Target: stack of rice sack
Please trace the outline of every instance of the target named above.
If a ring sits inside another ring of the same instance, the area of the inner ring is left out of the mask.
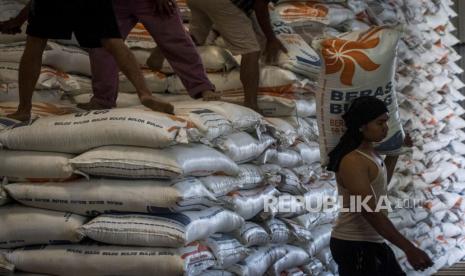
[[[334,211],[324,217],[320,214],[308,215],[305,209],[286,212],[264,212],[266,198],[280,194],[305,195],[306,200],[316,200],[323,195],[335,194],[334,184],[322,175],[318,163],[318,147],[311,150],[304,147],[299,151],[298,136],[295,129],[291,138],[285,136],[282,130],[272,127],[259,114],[240,106],[222,102],[175,102],[177,117],[139,109],[119,109],[76,113],[38,118],[30,124],[20,124],[1,132],[0,173],[4,178],[1,188],[1,218],[3,227],[0,236],[4,269],[50,274],[70,273],[74,275],[116,274],[149,275],[156,271],[164,275],[197,275],[205,273],[236,273],[240,275],[260,275],[268,271],[276,275],[289,269],[315,273],[325,269],[319,259],[309,259],[327,245]],[[43,262],[44,255],[51,262]],[[322,227],[311,228],[322,222]]]
[[[463,181],[464,166],[463,135],[464,121],[462,117],[465,111],[460,104],[465,98],[459,91],[464,85],[457,76],[464,71],[454,63],[461,58],[452,47],[458,41],[452,33],[455,29],[449,20],[457,14],[451,9],[452,1],[426,1],[421,3],[414,1],[399,1],[389,4],[370,2],[371,12],[384,10],[384,14],[376,14],[376,18],[382,23],[395,22],[394,18],[403,23],[405,30],[398,49],[398,64],[396,75],[396,88],[399,96],[400,112],[404,127],[413,137],[415,145],[413,152],[402,157],[399,163],[398,171],[393,180],[390,189],[394,202],[406,204],[412,208],[395,209],[391,216],[397,226],[403,233],[431,255],[435,263],[434,267],[425,273],[430,274],[435,273],[438,269],[452,265],[463,258],[465,254],[463,243],[464,232]],[[403,254],[396,250],[400,261],[411,275],[424,275],[412,271]]]
[[[435,263],[434,267],[423,273],[413,271],[402,252],[393,246],[404,269],[411,275],[430,274],[445,266],[449,266],[462,259],[465,255],[462,242],[464,236],[463,211],[463,144],[464,110],[459,103],[465,99],[459,90],[465,86],[456,75],[464,71],[454,63],[461,58],[451,47],[459,41],[451,34],[455,29],[449,20],[457,14],[451,9],[452,1],[340,1],[338,17],[334,16],[320,22],[325,27],[312,32],[312,25],[317,19],[307,20],[308,17],[336,14],[336,10],[327,7],[337,5],[336,1],[317,1],[327,3],[281,1],[276,8],[288,24],[292,24],[321,55],[323,66],[319,81],[319,89],[316,97],[320,147],[323,165],[326,161],[326,155],[335,145],[344,130],[341,117],[351,100],[361,95],[374,95],[384,100],[390,111],[390,134],[378,147],[378,151],[386,153],[402,152],[403,131],[401,125],[414,138],[415,146],[412,152],[403,156],[399,162],[398,169],[389,187],[393,212],[389,215],[398,228],[408,237],[429,253]],[[355,16],[350,16],[348,10],[352,10]]]

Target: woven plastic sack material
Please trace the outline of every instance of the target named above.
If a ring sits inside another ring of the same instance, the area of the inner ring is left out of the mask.
[[[300,35],[296,33],[290,25],[280,16],[279,11],[271,11],[270,14],[271,25],[276,36],[287,50],[287,53],[280,52],[277,62],[279,66],[312,79],[317,79],[321,65],[321,60],[315,50],[310,47]]]
[[[149,70],[145,69],[142,69],[142,73],[149,90],[155,93],[165,93],[168,88],[168,80],[167,76],[159,72]],[[127,78],[124,74],[120,73],[119,76],[119,82],[118,91],[128,93],[136,93],[136,89],[133,85]]]
[[[68,161],[75,156],[70,154],[45,152],[23,151],[0,150],[0,176],[7,177],[9,181],[26,181],[30,182],[41,181],[58,181],[67,179],[72,177],[74,171]]]
[[[302,267],[304,272],[310,275],[321,275],[323,272],[325,268],[321,261],[315,258],[312,258],[309,263],[303,266]]]
[[[284,22],[294,27],[312,27],[316,22],[331,26],[337,26],[345,21],[355,19],[355,15],[354,12],[340,5],[334,4],[326,4],[307,1],[301,1],[299,2],[293,2],[283,3],[276,6],[276,11]],[[338,1],[329,1],[333,3]]]
[[[188,106],[181,107],[176,107],[174,113],[178,116],[192,123],[195,126],[188,128],[189,139],[195,141],[201,141],[206,140],[207,142],[219,137],[226,135],[232,132],[233,128],[232,123],[223,116],[209,109],[205,108],[192,108]]]
[[[298,142],[291,148],[300,154],[304,163],[310,165],[315,163],[320,162],[320,153],[319,144],[316,142],[305,143],[301,142]]]
[[[34,90],[32,97],[32,101],[35,102],[60,103],[64,102],[63,101],[64,92],[59,89],[50,89],[46,90]],[[0,82],[0,102],[13,102],[18,103],[19,99],[19,88],[17,83],[7,83],[1,84]]]
[[[140,106],[141,104],[140,100],[136,94],[124,93],[118,93],[118,97],[116,103],[117,107],[120,108],[127,108],[131,107]],[[79,103],[86,103],[90,101],[94,94],[90,93],[86,93],[84,94],[77,95],[73,97],[74,102]]]
[[[313,257],[314,256],[322,250],[328,247],[330,241],[332,228],[332,224],[325,224],[323,225],[318,226],[311,230],[311,232],[314,238],[314,240],[307,245],[306,244],[305,249],[309,255]]]
[[[264,222],[264,229],[269,233],[270,237],[270,242],[273,243],[279,243],[283,244],[288,242],[290,240],[291,234],[289,229],[286,224],[286,223],[281,220],[277,219],[271,219]]]
[[[0,222],[2,226],[0,230],[0,248],[13,248],[31,245],[62,243],[77,243],[84,237],[77,233],[77,229],[86,222],[87,218],[78,215],[21,206],[19,205],[9,205],[0,207]]]
[[[10,203],[11,199],[8,195],[4,187],[7,181],[4,178],[2,182],[0,182],[0,206],[6,205],[6,204]]]
[[[208,73],[207,76],[211,83],[215,84],[215,89],[217,92],[226,93],[232,92],[233,93],[243,93],[243,88],[242,84],[240,80],[240,74],[238,69],[229,72],[219,73]],[[172,75],[167,78],[167,92],[175,94],[183,94],[187,93],[187,91],[178,75]]]
[[[296,140],[299,136],[297,129],[283,118],[267,117],[269,118],[265,118],[266,122],[267,122],[266,126],[268,131],[272,134],[272,136],[277,138],[280,144],[286,147],[290,146],[296,142]]]
[[[282,177],[282,182],[278,185],[277,189],[281,192],[288,193],[294,195],[301,195],[308,191],[308,187],[301,182],[299,178],[293,171],[289,169],[283,168],[280,173]]]
[[[234,265],[230,268],[228,270],[240,276],[247,276],[264,275],[268,268],[278,260],[285,256],[287,252],[285,246],[275,245],[270,245],[268,246],[260,247],[243,261],[239,262],[240,263]]]
[[[386,153],[394,153],[402,147],[404,133],[399,121],[399,115],[396,96],[393,86],[394,82],[396,48],[400,33],[396,30],[380,27],[374,27],[364,32],[354,32],[344,34],[337,38],[324,40],[321,44],[321,52],[324,59],[324,68],[321,73],[319,83],[321,90],[316,96],[318,113],[317,114],[320,137],[320,146],[322,165],[326,165],[328,159],[327,154],[335,147],[345,130],[344,123],[341,117],[349,106],[351,101],[361,96],[375,96],[384,101],[388,108],[390,116],[388,123],[389,131],[386,139],[377,146],[378,151]]]
[[[225,49],[215,46],[198,46],[197,50],[202,60],[203,65],[208,73],[221,72],[228,72],[239,65],[230,52]],[[173,74],[174,72],[172,68],[166,59],[165,59],[160,70],[161,71],[168,74]],[[150,65],[148,60],[146,63]]]
[[[24,42],[18,42],[16,43],[0,44],[0,62],[8,62],[19,63],[21,59],[23,52],[24,52],[25,44]]]
[[[224,102],[210,101],[211,102],[195,101],[186,101],[182,102],[173,102],[175,109],[191,108],[208,109],[221,115],[233,124],[233,128],[237,130],[255,130],[262,122],[262,116],[256,112],[248,108],[241,106]]]
[[[251,190],[242,190],[230,193],[226,196],[219,199],[224,201],[227,207],[233,210],[247,220],[252,218],[263,210],[266,199],[270,197],[275,196],[279,194],[278,190],[271,186],[264,187]]]
[[[190,144],[186,145],[177,145],[164,149],[154,149],[138,147],[112,146],[106,146],[94,149],[83,154],[69,161],[74,168],[87,174],[101,176],[137,179],[149,179],[153,178],[166,179],[171,179],[180,178],[188,176],[205,176],[217,173],[221,173],[227,175],[238,175],[239,169],[236,164],[230,159],[216,150],[201,144]]]
[[[282,275],[291,276],[303,276],[308,275],[300,268],[293,268],[285,270],[282,273]]]
[[[17,270],[35,273],[76,276],[89,275],[184,275],[200,275],[202,271],[214,265],[215,261],[214,257],[207,247],[194,243],[186,247],[178,249],[162,248],[127,247],[100,245],[52,245],[29,249],[27,248],[15,250],[6,254],[6,259],[13,264]],[[45,257],[48,261],[44,262]]]
[[[88,53],[84,50],[77,47],[68,46],[64,46],[53,42],[48,42],[46,48],[44,52],[42,63],[67,73],[75,73],[84,75],[91,76],[90,63],[89,57]]]
[[[67,212],[90,216],[96,216],[102,213],[124,212],[145,213],[159,213],[161,208],[168,208],[177,212],[187,210],[200,210],[210,206],[219,205],[213,196],[197,179],[188,179],[174,184],[164,181],[146,181],[98,179],[87,181],[83,180],[59,183],[44,183],[39,185],[31,183],[18,183],[6,185],[5,188],[10,196],[21,203],[28,206]]]
[[[200,181],[213,193],[217,196],[223,196],[231,192],[235,191],[239,189],[253,189],[266,183],[264,182],[271,181],[278,174],[276,173],[266,172],[259,167],[255,165],[249,164],[243,164],[239,166],[239,173],[237,177],[214,175],[199,178]]]
[[[302,165],[302,159],[301,155],[297,152],[293,150],[289,149],[278,150],[274,149],[268,149],[256,160],[262,164],[274,164],[284,168],[291,168],[296,167]]]
[[[210,269],[202,272],[202,276],[234,276],[235,274],[231,272],[223,270],[215,269]]]
[[[286,255],[281,258],[270,267],[268,271],[270,275],[280,276],[283,271],[296,267],[299,267],[308,263],[310,259],[309,255],[302,249],[296,246],[286,245],[285,247],[287,251]]]
[[[234,231],[233,234],[239,241],[247,247],[264,245],[270,242],[270,237],[268,233],[264,228],[257,224],[249,221],[246,221],[242,227]]]
[[[249,134],[245,132],[236,132],[220,138],[214,142],[217,148],[219,148],[223,153],[234,161],[239,164],[248,162],[253,160],[257,158],[270,146],[275,143],[275,139],[270,136],[266,135],[261,135],[260,141],[256,139]]]
[[[283,119],[291,125],[292,125],[297,132],[298,135],[300,139],[309,143],[313,141],[318,141],[319,132],[318,129],[317,120],[313,118],[305,118],[305,119],[297,117],[284,117]]]
[[[302,226],[293,220],[281,218],[282,221],[285,222],[289,229],[291,234],[290,240],[297,242],[308,242],[312,240],[313,238],[311,233],[310,230]]]
[[[288,97],[278,95],[274,95],[270,92],[263,92],[258,94],[258,104],[261,114],[268,117],[279,117],[296,116],[303,117],[312,116],[316,116],[316,104],[314,100],[297,99],[293,99],[293,96],[289,95]],[[228,100],[228,98],[224,98],[224,100]],[[265,95],[269,93],[271,95]]]
[[[206,246],[208,246],[213,253],[217,261],[216,267],[223,269],[230,267],[230,266],[239,262],[246,258],[249,250],[232,237],[228,235],[222,234],[215,234],[211,236],[204,242]]]
[[[221,232],[229,232],[241,227],[244,222],[243,218],[232,212],[219,207],[214,207],[201,211],[175,213],[171,213],[160,215],[139,215],[135,214],[109,215],[102,215],[94,219],[79,229],[79,233],[97,241],[109,244],[137,246],[164,247],[172,247],[176,248],[190,243],[197,240],[205,239],[214,233]]]
[[[61,89],[65,91],[71,91],[79,89],[79,85],[76,80],[72,78],[67,74],[50,67],[42,66],[38,80],[35,87],[37,89]],[[18,83],[19,63],[7,62],[0,62],[0,83]]]
[[[134,109],[114,109],[112,110],[103,110],[37,119],[29,125],[18,126],[10,130],[1,132],[0,137],[0,144],[9,149],[22,150],[48,151],[70,153],[81,153],[90,149],[106,145],[119,145],[152,147],[161,148],[177,143],[187,143],[186,128],[187,122],[181,119],[161,113]]]

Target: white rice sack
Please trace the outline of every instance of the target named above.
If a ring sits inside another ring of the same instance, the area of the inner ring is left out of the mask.
[[[26,183],[18,183],[6,185],[5,188],[10,196],[22,204],[33,207],[48,209],[90,216],[96,216],[102,213],[125,212],[148,213],[158,213],[164,208],[170,208],[174,211],[193,210],[200,210],[210,206],[219,205],[213,196],[197,179],[188,179],[174,184],[164,181],[143,181],[108,179],[93,179],[89,181],[83,180],[59,183],[44,183],[40,184]]]
[[[323,272],[325,268],[324,266],[319,259],[315,258],[314,258],[310,260],[310,262],[302,267],[304,272],[310,275],[321,275]]]
[[[268,233],[264,228],[257,224],[249,221],[246,221],[241,228],[238,229],[233,232],[234,237],[247,247],[264,245],[270,242],[270,237]]]
[[[200,177],[199,180],[213,193],[217,196],[223,196],[231,192],[235,191],[239,189],[253,189],[263,185],[267,182],[273,183],[275,178],[278,177],[278,172],[271,172],[263,170],[261,167],[255,165],[249,164],[243,164],[239,166],[239,172],[238,176],[234,177],[229,176],[213,175],[205,177]]]
[[[268,233],[270,237],[270,242],[273,243],[282,243],[282,244],[286,243],[290,240],[291,234],[289,229],[286,224],[286,223],[281,220],[272,218],[274,219],[272,219],[268,220],[263,223],[264,228]]]
[[[89,57],[88,53],[79,47],[65,46],[52,42],[48,42],[46,49],[44,53],[42,62],[44,65],[48,65],[61,71],[68,73],[73,73],[82,74],[87,76],[91,76],[90,63]]]
[[[23,54],[24,50],[25,46],[24,48],[25,43],[23,42],[18,42],[16,43],[0,44],[0,62],[8,62],[19,63]]]
[[[155,93],[165,93],[168,89],[168,80],[167,76],[162,73],[146,69],[142,69],[142,73],[144,77],[146,83],[149,90]],[[126,76],[120,72],[119,77],[119,82],[118,91],[126,93],[135,93],[136,89]]]
[[[230,52],[225,49],[215,46],[210,45],[206,46],[201,46],[197,47],[197,51],[199,54],[203,64],[205,68],[208,73],[221,72],[228,72],[239,65]],[[169,62],[165,59],[160,70],[164,73],[173,74],[174,72]]]
[[[330,238],[331,238],[332,224],[326,224],[318,226],[311,230],[314,240],[306,245],[305,248],[307,252],[310,256],[314,256],[318,253],[325,248],[329,246]]]
[[[152,178],[167,179],[181,178],[188,176],[204,176],[216,173],[221,173],[227,175],[238,175],[239,169],[233,161],[219,152],[207,146],[200,144],[188,144],[186,145],[177,145],[163,149],[154,149],[138,147],[112,146],[105,146],[91,150],[70,160],[70,162],[75,169],[90,175],[113,177],[139,179],[148,179]]]
[[[281,220],[285,222],[289,229],[291,234],[291,240],[295,241],[296,242],[308,242],[312,240],[313,238],[311,233],[310,230],[291,220],[282,218]]]
[[[463,198],[460,194],[447,192],[442,192],[442,193],[438,195],[438,197],[449,209],[454,208],[459,208],[463,200]]]
[[[448,209],[446,204],[442,202],[439,198],[435,198],[433,199],[432,199],[425,201],[424,206],[425,209],[434,214],[435,213],[441,211],[447,210]]]
[[[9,205],[0,207],[0,222],[2,226],[0,230],[0,248],[12,248],[30,245],[66,243],[78,243],[83,237],[75,231],[86,222],[87,218],[78,215],[21,206],[19,205]]]
[[[0,144],[9,149],[62,152],[67,153],[81,153],[92,148],[107,145],[120,145],[154,147],[164,147],[181,142],[187,142],[185,129],[187,122],[163,113],[133,109],[113,109],[111,110],[102,110],[45,118],[39,118],[29,125],[19,126],[0,133]]]
[[[65,91],[71,91],[79,89],[79,84],[70,75],[47,66],[42,66],[38,80],[35,87],[37,89],[61,89]],[[0,62],[0,83],[18,83],[19,63],[7,62]]]
[[[277,138],[280,143],[284,146],[287,147],[294,144],[299,135],[296,128],[291,124],[282,118],[269,117],[265,119],[268,124],[266,125],[267,129],[272,135],[273,137]]]
[[[243,218],[232,212],[219,207],[213,207],[202,211],[198,211],[152,215],[123,214],[119,215],[102,215],[94,219],[80,228],[79,233],[97,241],[109,244],[136,246],[163,247],[172,247],[176,248],[190,243],[197,240],[205,239],[214,233],[221,232],[229,232],[241,227],[244,222]]]
[[[9,181],[26,181],[30,182],[41,181],[65,180],[73,176],[74,171],[68,161],[75,156],[70,154],[46,152],[24,151],[0,150],[0,176],[7,177]]]
[[[247,257],[249,250],[240,243],[234,238],[228,235],[222,234],[215,234],[211,236],[204,242],[206,246],[208,246],[213,253],[217,261],[217,268],[225,269],[241,261]]]
[[[247,276],[264,275],[268,268],[278,260],[285,256],[287,252],[286,248],[284,246],[276,245],[270,245],[268,246],[260,247],[254,252],[244,260],[234,265],[230,268],[228,270],[240,276]]]
[[[304,143],[299,141],[291,148],[300,154],[304,163],[310,165],[320,161],[320,151],[319,144],[316,142]]]
[[[255,130],[257,126],[261,125],[262,120],[262,116],[256,112],[248,108],[242,106],[224,102],[211,101],[207,102],[201,101],[182,101],[180,102],[175,102],[173,103],[175,110],[188,108],[192,109],[197,108],[202,109],[208,109],[221,115],[233,124],[233,128],[237,130]]]
[[[291,168],[296,167],[302,164],[302,159],[301,155],[297,152],[293,150],[289,149],[278,150],[274,149],[268,149],[256,160],[261,164],[274,164],[286,168]]]
[[[344,131],[344,123],[341,117],[353,99],[368,95],[375,96],[383,100],[388,107],[390,118],[388,123],[389,131],[387,138],[376,148],[380,151],[386,153],[393,153],[400,149],[403,142],[403,131],[399,121],[399,116],[395,91],[393,86],[394,82],[396,47],[400,35],[398,31],[382,27],[374,27],[364,32],[354,32],[344,34],[337,38],[324,40],[321,45],[321,52],[324,59],[324,69],[321,73],[319,83],[321,89],[316,98],[318,111],[317,115],[320,134],[320,148],[323,166],[328,162],[327,154],[335,147]]]
[[[302,75],[311,79],[317,79],[321,65],[321,60],[315,50],[310,47],[300,35],[295,32],[288,22],[284,21],[278,10],[270,12],[270,19],[273,30],[277,38],[282,42],[283,46],[287,49],[287,53],[280,52],[277,63],[281,67]]]
[[[449,259],[448,257],[447,265],[450,266],[451,266],[459,262],[465,257],[465,249],[462,249],[457,247],[453,247],[448,253]]]
[[[307,142],[316,141],[318,141],[318,138],[319,134],[317,120],[313,118],[309,118],[289,117],[284,117],[283,119],[290,124],[295,128],[300,139]]]
[[[234,276],[235,274],[224,270],[208,269],[210,270],[203,271],[202,274],[204,276]]]
[[[294,2],[288,2],[280,4],[276,6],[276,11],[284,22],[293,26],[308,26],[310,27],[316,22],[331,26],[337,26],[345,21],[355,19],[355,13],[341,5],[333,4],[327,4],[308,1],[296,1]],[[334,3],[338,1],[330,1]]]
[[[295,267],[299,267],[308,263],[310,259],[309,255],[302,249],[296,246],[286,245],[287,254],[280,259],[269,268],[269,274],[273,275],[278,276],[282,275],[282,272],[288,269],[294,268]]]
[[[221,136],[227,135],[232,132],[232,122],[228,121],[224,116],[217,113],[209,109],[205,108],[193,108],[186,105],[184,106],[177,106],[174,111],[176,115],[192,123],[195,127],[189,127],[188,132],[190,140],[197,141],[203,141],[203,139],[210,141]]]
[[[294,195],[301,195],[308,191],[310,189],[305,184],[301,182],[299,178],[292,170],[285,168],[283,168],[280,173],[282,177],[282,181],[277,187],[277,189],[281,192],[282,192]]]
[[[331,263],[332,259],[332,255],[329,247],[326,247],[319,252],[316,257],[324,264],[328,266]]]
[[[36,90],[33,92],[32,99],[33,102],[62,103],[63,102],[62,97],[64,96],[64,92],[59,89],[49,89],[47,90]],[[19,89],[17,83],[0,83],[0,102],[14,102],[18,103],[19,99]]]
[[[227,207],[231,209],[240,215],[247,220],[252,218],[263,210],[266,199],[270,197],[275,196],[279,194],[278,190],[271,186],[264,187],[251,190],[242,190],[230,193],[226,196],[219,199],[224,201]]]
[[[124,93],[118,93],[118,97],[116,102],[116,106],[119,108],[125,108],[138,106],[142,105],[137,95],[136,94]],[[74,102],[79,103],[88,103],[94,95],[91,93],[87,93],[83,94],[77,95],[73,97]]]
[[[195,243],[187,247],[178,249],[162,248],[124,247],[105,245],[52,245],[31,249],[17,249],[5,255],[6,259],[13,264],[17,270],[34,273],[50,274],[55,275],[74,275],[78,276],[87,275],[200,275],[202,271],[214,265],[215,261],[214,257],[210,251],[205,246]]]
[[[268,117],[279,117],[296,116],[303,117],[312,116],[316,116],[316,104],[314,99],[294,99],[294,97],[291,93],[288,97],[273,94],[270,92],[259,92],[258,99],[258,104],[261,114]],[[226,98],[222,100],[228,100]]]
[[[263,135],[260,137],[260,141],[256,139],[249,134],[245,132],[236,132],[220,138],[214,142],[216,147],[220,149],[223,153],[234,161],[239,164],[248,162],[253,160],[259,157],[263,152],[266,149],[274,143],[275,143],[275,139],[267,135]]]

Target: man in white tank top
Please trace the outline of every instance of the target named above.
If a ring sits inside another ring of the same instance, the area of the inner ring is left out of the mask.
[[[341,211],[332,232],[330,247],[334,259],[338,265],[340,276],[369,275],[405,275],[400,266],[392,250],[384,241],[387,240],[405,252],[407,259],[414,269],[423,271],[433,264],[428,255],[403,236],[399,232],[388,218],[386,209],[380,209],[382,201],[387,199],[387,186],[393,174],[399,156],[388,156],[383,160],[376,152],[374,144],[381,141],[386,137],[388,129],[387,122],[389,118],[387,109],[384,102],[374,97],[360,97],[353,102],[343,118],[347,129],[339,143],[329,155],[330,159],[327,169],[336,172],[339,195],[343,198],[342,206],[350,211]],[[361,206],[360,211],[348,208],[357,196],[359,201],[367,200],[368,209]],[[404,143],[411,147],[411,139],[407,136]]]

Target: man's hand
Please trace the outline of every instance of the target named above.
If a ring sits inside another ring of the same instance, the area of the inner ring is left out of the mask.
[[[6,34],[14,34],[21,33],[21,26],[23,25],[24,21],[20,20],[17,16],[6,21],[0,22],[0,32]]]
[[[265,54],[265,61],[268,63],[273,64],[277,62],[279,51],[283,51],[285,53],[289,52],[287,50],[279,39],[275,38],[268,41],[267,42],[265,51],[264,56]]]
[[[177,8],[175,0],[154,0],[155,11],[154,9],[154,11],[156,15],[165,16],[169,16],[173,15],[176,11]]]
[[[414,246],[412,246],[412,247],[405,251],[406,256],[408,261],[412,267],[416,270],[418,270],[422,271],[427,269],[433,265],[434,264],[428,255],[422,250]]]

